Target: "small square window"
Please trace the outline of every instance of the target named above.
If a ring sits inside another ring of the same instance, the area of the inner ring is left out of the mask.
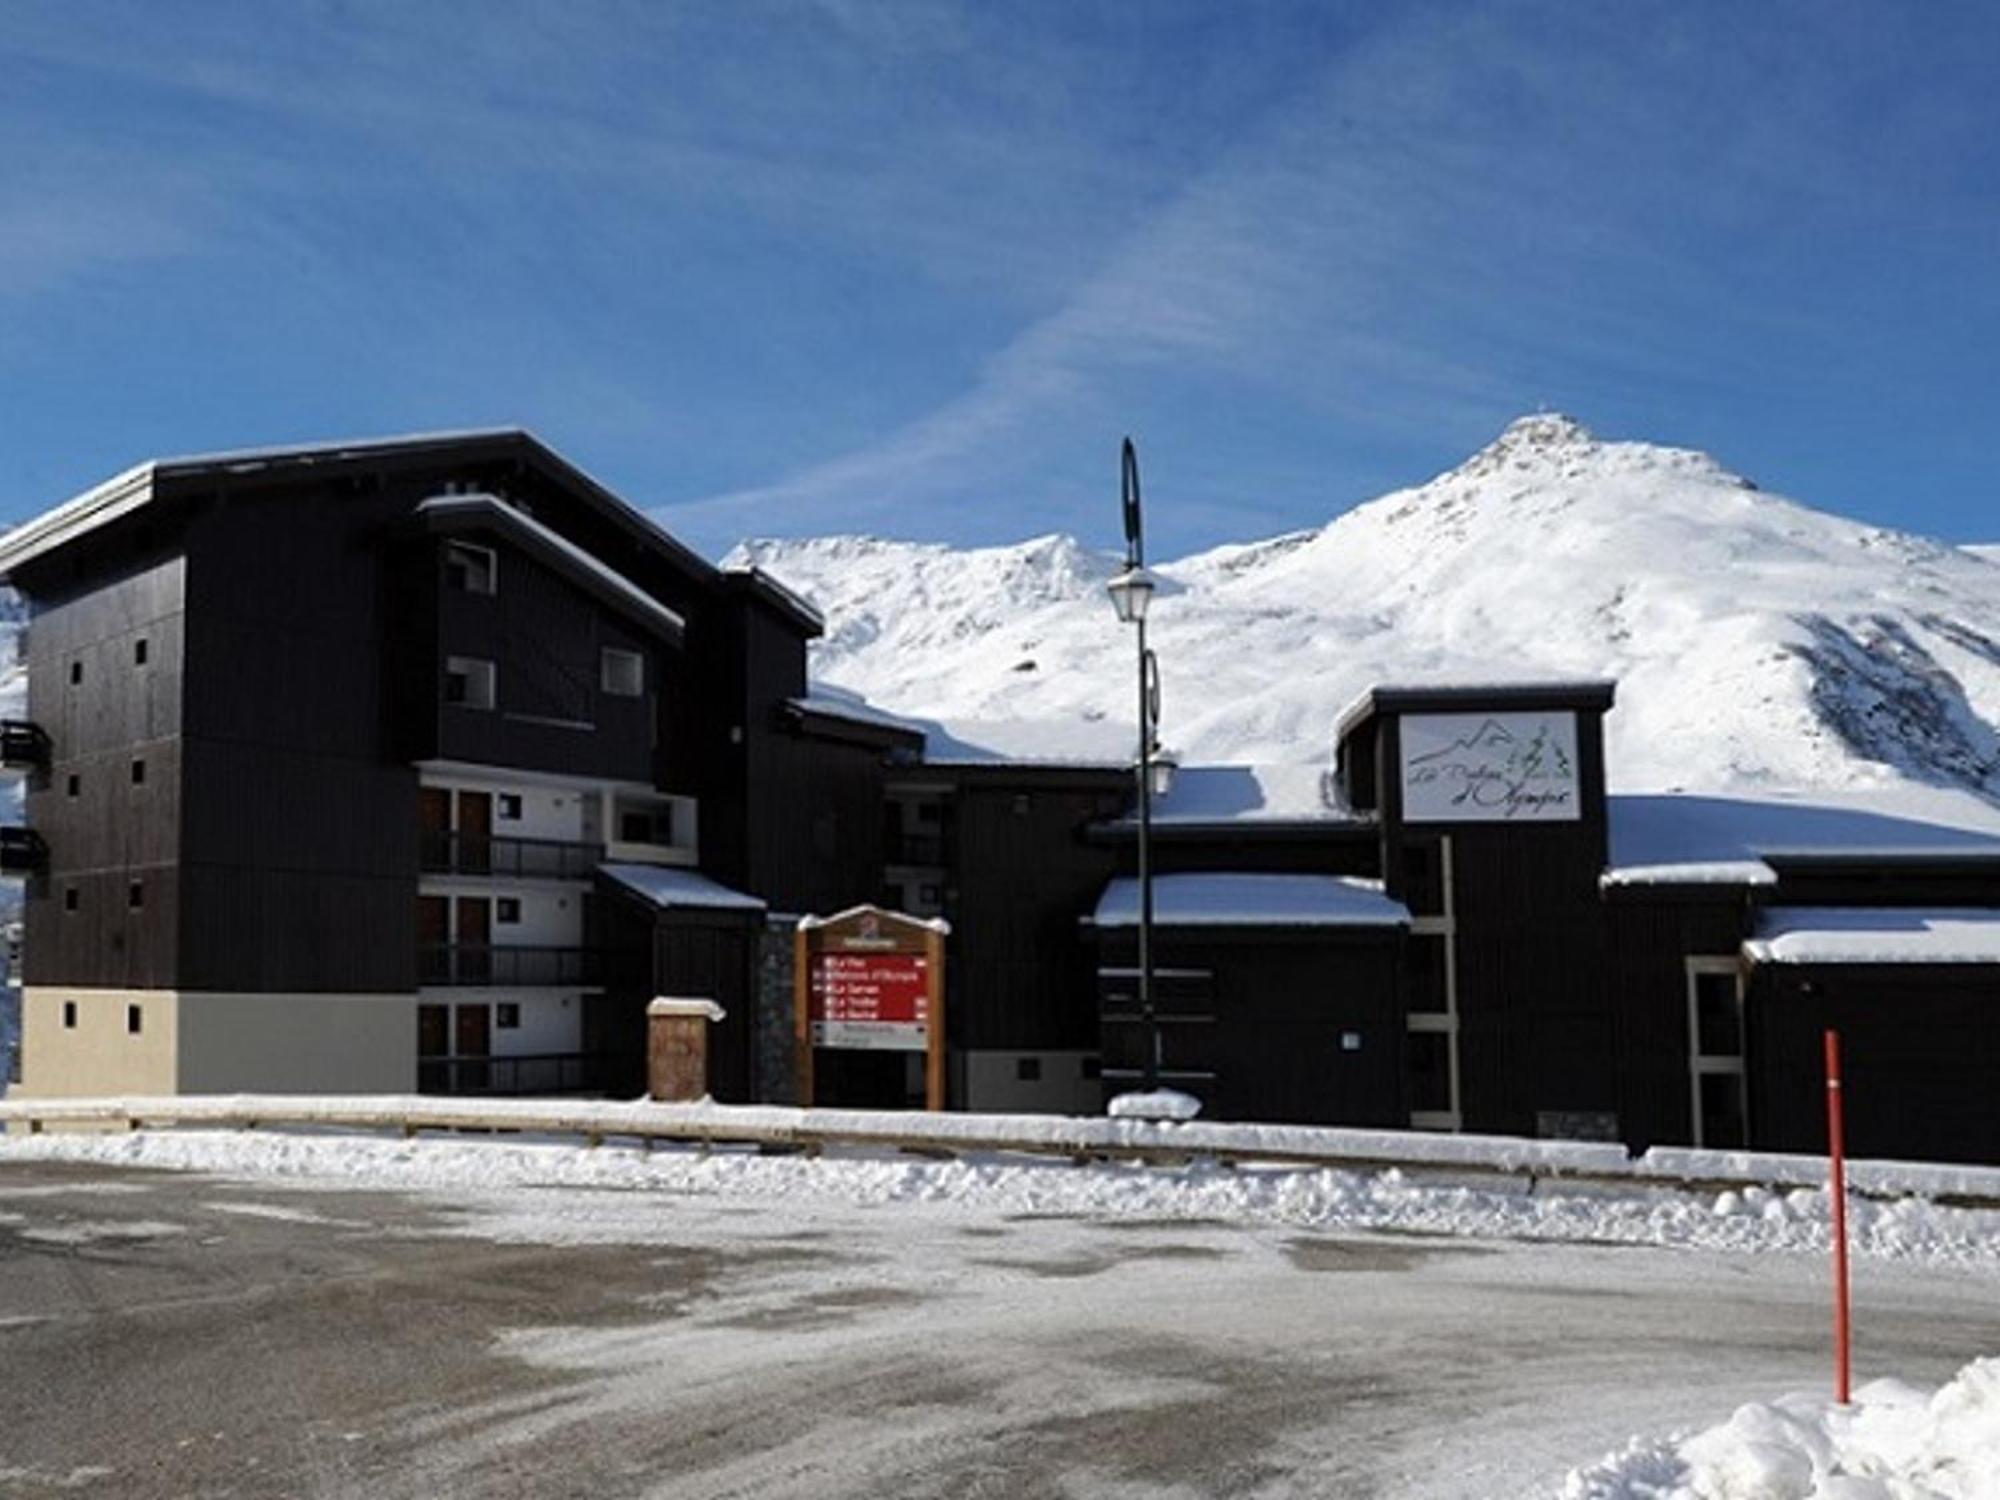
[[[73,885],[65,888],[64,893],[64,909],[69,912],[77,912],[80,908],[80,895],[79,888]]]
[[[638,697],[644,692],[644,658],[640,653],[613,648],[604,648],[601,653],[601,689],[607,696]]]
[[[66,795],[70,798],[75,798],[80,795],[81,785],[80,775],[76,773],[70,773],[66,778]]]
[[[519,898],[509,897],[500,897],[495,902],[495,919],[498,924],[507,925],[518,925],[521,920],[521,904]]]
[[[137,910],[144,906],[144,890],[143,883],[135,880],[128,884],[128,908]]]
[[[497,1004],[495,1008],[495,1029],[511,1030],[520,1028],[520,1007],[518,1003],[507,1002]]]
[[[447,703],[480,710],[492,710],[495,704],[496,669],[492,661],[475,658],[447,657],[443,695]]]
[[[519,821],[522,816],[523,807],[522,798],[519,794],[500,793],[496,797],[496,814],[499,819],[505,821]]]
[[[129,1034],[137,1035],[141,1033],[143,1021],[143,1007],[138,1004],[130,1004],[127,1008],[127,1029]]]
[[[78,1024],[78,1009],[76,1001],[64,1001],[62,1007],[62,1024],[65,1029],[76,1029]]]
[[[141,637],[134,642],[134,664],[140,666],[147,665],[149,646],[147,638]]]
[[[83,664],[79,659],[71,662],[69,669],[69,681],[72,686],[81,684],[83,677]]]
[[[144,785],[146,780],[146,762],[142,759],[135,759],[131,762],[130,771],[130,778],[133,785]]]
[[[497,556],[491,549],[463,542],[450,542],[446,548],[446,577],[449,587],[458,591],[487,595],[495,594],[497,581]]]
[[[1040,1082],[1042,1075],[1041,1059],[1037,1057],[1023,1057],[1017,1059],[1016,1068],[1017,1082]]]

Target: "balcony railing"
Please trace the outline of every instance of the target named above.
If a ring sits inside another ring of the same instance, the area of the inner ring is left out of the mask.
[[[422,1057],[418,1064],[418,1089],[423,1094],[473,1094],[496,1095],[564,1094],[600,1092],[609,1074],[605,1058],[600,1054],[566,1053],[537,1055]]]
[[[30,772],[46,769],[50,762],[52,751],[50,736],[38,725],[28,720],[0,720],[0,769],[9,772]]]
[[[28,826],[0,826],[0,874],[13,875],[28,875],[44,869],[47,865],[48,853],[46,843],[37,831]]]
[[[599,949],[574,946],[431,944],[418,947],[419,984],[428,985],[519,987],[563,986],[598,983],[602,975],[602,953]]]
[[[930,867],[944,864],[944,841],[942,835],[907,832],[891,834],[885,853],[885,863],[892,865]]]
[[[495,836],[453,831],[426,831],[422,836],[420,859],[423,872],[519,878],[586,879],[604,859],[603,848],[596,844]]]

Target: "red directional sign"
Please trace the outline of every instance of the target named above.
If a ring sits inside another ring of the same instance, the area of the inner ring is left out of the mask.
[[[928,961],[923,955],[889,952],[822,952],[812,956],[809,1001],[814,1045],[830,1047],[923,1051],[930,1011]]]

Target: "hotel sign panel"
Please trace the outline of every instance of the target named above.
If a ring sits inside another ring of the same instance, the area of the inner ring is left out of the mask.
[[[1549,823],[1577,821],[1581,815],[1576,718],[1573,712],[1403,716],[1400,720],[1403,820],[1408,823],[1475,822]]]

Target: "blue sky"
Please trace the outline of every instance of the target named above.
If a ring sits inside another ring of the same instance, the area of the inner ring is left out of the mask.
[[[519,422],[714,555],[740,536],[860,531],[974,544],[1061,530],[1115,542],[1118,437],[1139,438],[1155,557],[1319,523],[1371,495],[1449,467],[1524,410],[1569,410],[1602,434],[1702,446],[1763,484],[1825,508],[1960,540],[2000,539],[1993,464],[2000,332],[2000,13],[1979,5],[1718,4],[950,3],[175,4],[12,1],[0,9],[0,518],[19,519],[141,457],[279,442]]]

